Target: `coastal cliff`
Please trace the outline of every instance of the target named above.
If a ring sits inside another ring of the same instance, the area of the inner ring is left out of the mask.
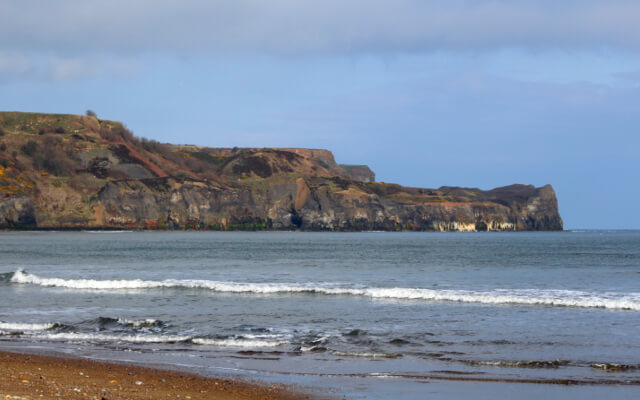
[[[331,152],[319,149],[213,148],[185,145],[169,145],[135,137],[120,123],[87,116],[0,112],[0,229],[82,229],[87,228],[253,230],[359,231],[363,230],[478,231],[563,230],[554,189],[549,185],[538,188],[528,185],[513,185],[486,191],[468,188],[446,187],[435,189],[412,188],[375,181],[375,175],[368,167],[337,164]]]

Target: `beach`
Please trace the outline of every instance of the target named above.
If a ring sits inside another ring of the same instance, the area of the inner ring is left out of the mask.
[[[242,399],[287,400],[310,399],[309,395],[297,394],[281,385],[259,385],[223,379],[208,378],[188,373],[82,359],[67,358],[0,351],[0,399],[28,399],[47,398],[76,399],[80,398],[104,400],[115,399],[213,399],[229,400]]]

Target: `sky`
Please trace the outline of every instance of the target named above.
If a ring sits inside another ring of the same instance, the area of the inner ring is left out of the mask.
[[[640,3],[636,0],[393,0],[180,0],[93,1],[81,0],[0,0],[0,110],[82,114],[91,108],[100,118],[123,121],[136,135],[164,142],[220,147],[305,147],[330,149],[340,163],[367,164],[376,172],[377,180],[419,187],[461,186],[487,189],[517,183],[554,186],[566,229],[640,229],[640,213],[636,209],[640,191]]]

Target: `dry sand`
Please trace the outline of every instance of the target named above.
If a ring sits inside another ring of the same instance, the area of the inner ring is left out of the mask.
[[[0,352],[0,400],[16,399],[93,399],[104,400],[127,399],[211,399],[229,400],[234,399],[294,400],[315,398],[308,395],[296,393],[281,385],[260,385],[221,379],[208,378],[187,373],[81,359],[64,358],[48,356]]]

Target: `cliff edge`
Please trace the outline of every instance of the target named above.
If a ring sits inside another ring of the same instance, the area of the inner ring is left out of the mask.
[[[137,138],[120,123],[89,116],[4,112],[0,116],[0,229],[79,229],[92,228],[162,229],[358,231],[362,230],[483,231],[563,230],[554,189],[549,185],[538,188],[528,185],[513,185],[486,191],[471,188],[443,187],[436,189],[411,188],[375,181],[375,175],[368,167],[337,164],[331,152],[323,149],[219,148],[162,144],[155,141]]]

